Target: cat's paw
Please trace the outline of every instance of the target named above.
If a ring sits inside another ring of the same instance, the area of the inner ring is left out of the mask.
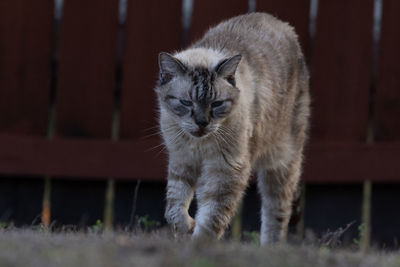
[[[196,224],[194,219],[192,217],[188,216],[187,217],[179,221],[180,222],[170,223],[174,232],[179,235],[183,235],[192,234],[194,230]]]
[[[196,226],[191,237],[193,241],[199,242],[203,242],[216,240],[219,239],[218,234],[213,231],[212,230],[200,225],[196,225]]]
[[[194,230],[195,226],[195,221],[192,217],[188,216],[187,217],[181,224],[180,223],[177,227],[178,232],[183,235],[190,234],[192,234]]]

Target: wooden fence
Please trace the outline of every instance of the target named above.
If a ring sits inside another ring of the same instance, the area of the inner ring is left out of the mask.
[[[199,37],[207,28],[223,19],[248,11],[248,0],[198,0],[194,2],[191,25],[187,33],[182,26],[182,1],[133,0],[128,2],[127,19],[123,26],[118,23],[118,0],[65,0],[61,24],[54,22],[54,0],[0,0],[0,174],[56,177],[138,179],[164,180],[166,156],[157,149],[150,149],[161,143],[158,137],[144,137],[155,131],[150,128],[156,125],[155,98],[153,90],[157,73],[157,52],[177,50]],[[311,141],[308,146],[303,180],[313,182],[400,181],[400,27],[400,2],[395,0],[383,0],[382,19],[380,26],[380,38],[373,42],[374,0],[319,0],[314,35],[310,35],[310,0],[258,0],[255,10],[269,12],[295,26],[308,59],[311,72],[311,87],[313,100]]]

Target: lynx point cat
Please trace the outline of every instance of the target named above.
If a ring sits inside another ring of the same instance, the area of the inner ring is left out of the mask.
[[[169,155],[166,218],[178,233],[191,233],[194,238],[220,238],[226,229],[245,190],[252,170],[257,173],[258,187],[262,200],[261,221],[261,244],[274,243],[285,239],[291,211],[291,203],[300,178],[303,149],[308,125],[309,109],[308,73],[296,35],[291,27],[270,15],[262,13],[253,13],[232,18],[210,29],[203,38],[187,49],[174,54],[160,53],[159,58],[160,73],[156,91],[158,96],[160,112],[160,127]],[[188,215],[188,208],[195,193],[199,207],[194,220]]]

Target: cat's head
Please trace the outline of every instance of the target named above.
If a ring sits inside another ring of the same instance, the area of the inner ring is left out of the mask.
[[[184,64],[181,60],[166,53],[159,53],[159,64],[160,70],[158,83],[155,89],[158,95],[161,107],[163,112],[167,112],[180,126],[183,131],[195,137],[201,137],[219,129],[221,122],[231,114],[235,108],[239,95],[239,90],[236,86],[236,80],[235,76],[236,70],[241,59],[241,55],[236,55],[220,60],[212,66],[192,66],[189,64]]]

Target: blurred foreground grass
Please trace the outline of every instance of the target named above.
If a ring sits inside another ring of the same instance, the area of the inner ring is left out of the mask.
[[[375,251],[365,254],[355,251],[346,251],[342,249],[332,249],[309,245],[281,245],[273,247],[260,247],[252,243],[242,243],[227,241],[208,243],[197,243],[186,240],[177,241],[171,238],[166,231],[156,231],[149,234],[134,234],[126,232],[98,233],[88,233],[72,232],[52,233],[40,230],[0,229],[0,267],[17,266],[35,266],[41,267],[54,266],[58,267],[69,266],[105,266],[109,267],[118,266],[172,266],[190,266],[201,267],[224,266],[358,266],[400,266],[400,252],[391,252]]]

